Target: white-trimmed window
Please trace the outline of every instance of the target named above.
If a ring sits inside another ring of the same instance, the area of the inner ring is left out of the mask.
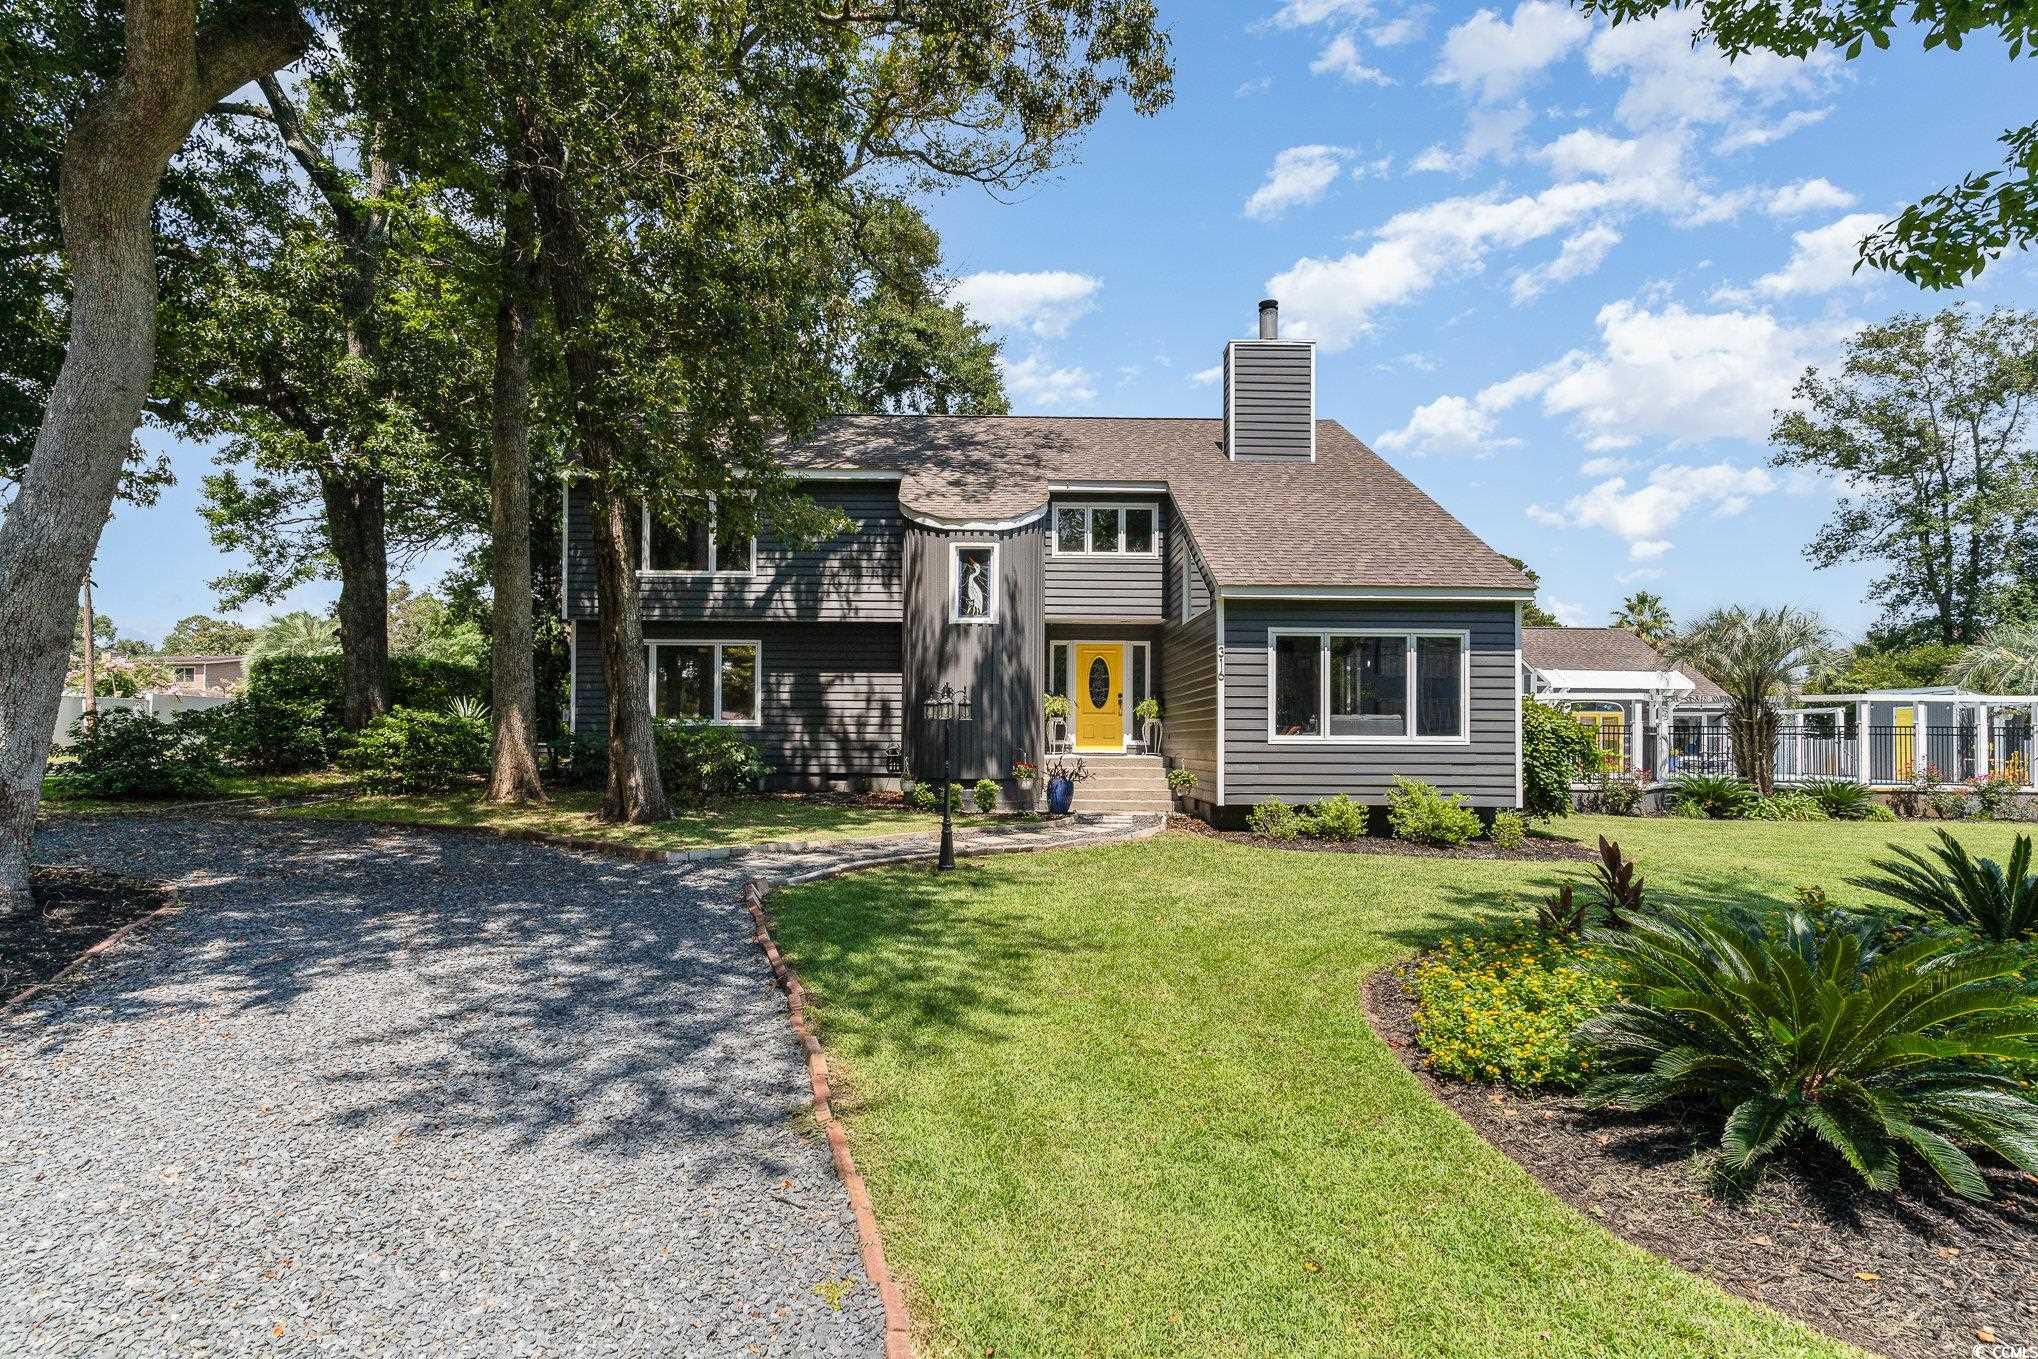
[[[1274,629],[1268,638],[1268,735],[1270,741],[1389,742],[1469,742],[1469,637],[1456,630]]]
[[[658,641],[647,642],[650,700],[654,716],[731,725],[756,725],[761,721],[762,673],[762,647],[758,641]]]
[[[997,572],[998,549],[995,543],[958,543],[950,544],[950,586],[951,622],[993,624],[997,615]]]
[[[1160,553],[1160,520],[1156,504],[1099,504],[1055,502],[1050,548],[1056,556],[1079,555],[1153,557]]]
[[[756,539],[725,536],[717,532],[716,497],[707,495],[702,512],[690,515],[683,526],[676,528],[651,512],[648,505],[641,506],[641,573],[647,575],[753,575],[756,561]]]

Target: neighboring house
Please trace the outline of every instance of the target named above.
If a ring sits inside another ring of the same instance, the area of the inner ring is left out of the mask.
[[[856,531],[797,550],[769,537],[728,542],[714,531],[711,505],[685,534],[645,519],[639,578],[654,711],[750,729],[786,786],[860,786],[939,772],[940,741],[919,715],[944,684],[971,692],[974,712],[957,760],[960,779],[1005,778],[1015,760],[1050,754],[1041,698],[1050,690],[1070,698],[1067,744],[1095,770],[1175,765],[1195,773],[1194,809],[1224,820],[1265,799],[1304,803],[1341,792],[1378,805],[1397,774],[1427,780],[1488,810],[1519,805],[1520,605],[1534,594],[1524,575],[1334,421],[1316,418],[1315,344],[1278,338],[1273,302],[1261,304],[1261,338],[1228,343],[1220,418],[852,416],[831,421],[784,457],[814,499],[845,514]],[[564,610],[573,643],[572,720],[577,730],[604,730],[608,703],[597,625],[587,496],[567,487]],[[1157,752],[1145,753],[1134,707],[1149,696],[1164,707]],[[1101,809],[1094,788],[1077,806]]]
[[[1525,691],[1542,701],[1565,706],[1579,722],[1593,727],[1607,768],[1661,775],[1727,768],[1726,724],[1727,694],[1694,667],[1675,665],[1643,639],[1624,629],[1609,627],[1528,627],[1522,631]]]
[[[227,694],[235,690],[244,678],[245,657],[221,655],[164,655],[150,658],[170,671],[172,681],[168,692],[195,695]]]

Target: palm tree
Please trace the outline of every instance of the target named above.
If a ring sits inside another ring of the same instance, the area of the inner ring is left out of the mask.
[[[1777,726],[1776,705],[1807,668],[1825,659],[1833,644],[1832,635],[1816,612],[1787,607],[1752,611],[1738,606],[1710,611],[1670,644],[1671,659],[1692,664],[1726,691],[1730,701],[1729,727],[1737,771],[1767,797],[1773,790],[1773,763]]]
[[[2000,623],[1990,629],[1947,668],[1947,678],[1952,682],[1979,692],[2001,694],[2038,694],[2038,619]]]
[[[318,617],[306,611],[296,611],[277,616],[259,629],[249,649],[249,661],[268,657],[327,654],[338,650],[336,626],[332,619]]]
[[[1611,618],[1612,627],[1629,631],[1652,645],[1660,645],[1671,640],[1674,635],[1673,619],[1661,597],[1646,591],[1637,591],[1626,599]]]

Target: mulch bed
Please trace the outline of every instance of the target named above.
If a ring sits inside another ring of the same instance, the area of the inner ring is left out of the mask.
[[[1574,841],[1532,833],[1520,847],[1506,851],[1481,838],[1455,848],[1423,845],[1371,833],[1357,840],[1340,842],[1302,838],[1284,843],[1247,832],[1221,830],[1195,817],[1172,813],[1169,822],[1170,829],[1257,847],[1306,852],[1385,855],[1432,858],[1539,861],[1597,859],[1595,851]]]
[[[87,950],[121,928],[170,903],[173,894],[159,884],[67,866],[31,867],[31,884],[36,903],[34,910],[13,919],[0,918],[0,1004],[57,974]]]
[[[1994,1200],[1970,1205],[1919,1177],[1893,1197],[1862,1190],[1843,1166],[1809,1157],[1772,1167],[1743,1198],[1710,1192],[1704,1168],[1716,1145],[1716,1126],[1666,1116],[1609,1114],[1567,1097],[1435,1079],[1423,1066],[1414,1038],[1414,1004],[1405,967],[1382,969],[1365,984],[1368,1019],[1382,1039],[1436,1097],[1556,1195],[1625,1239],[1742,1297],[1758,1301],[1861,1348],[1903,1359],[1975,1354],[1978,1344],[2038,1346],[2038,1179],[2008,1170],[1987,1172]]]

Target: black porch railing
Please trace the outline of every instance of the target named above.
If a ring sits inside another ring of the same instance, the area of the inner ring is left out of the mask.
[[[1954,783],[1997,776],[2027,787],[2032,781],[2034,742],[2032,727],[2023,721],[1994,723],[1986,738],[1976,725],[1883,725],[1866,727],[1867,782],[1887,786],[1925,780],[1935,783]],[[1834,779],[1859,780],[1863,772],[1856,735],[1839,722],[1781,724],[1774,743],[1774,776],[1780,783]],[[1658,749],[1656,728],[1645,730],[1643,766],[1660,779],[1687,774],[1737,774],[1731,734],[1723,725],[1688,726],[1677,725]]]

